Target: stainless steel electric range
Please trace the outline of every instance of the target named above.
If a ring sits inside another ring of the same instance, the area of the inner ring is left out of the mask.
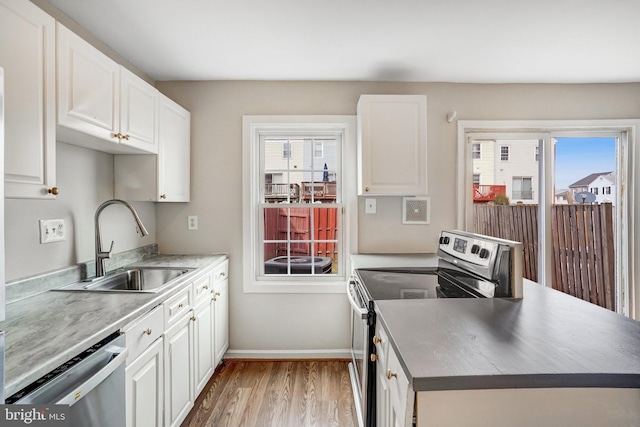
[[[370,356],[376,352],[372,341],[376,324],[374,302],[379,300],[457,298],[522,298],[522,247],[521,243],[460,231],[442,231],[439,238],[437,267],[419,267],[389,268],[383,265],[378,267],[354,270],[348,283],[347,296],[352,307],[351,326],[351,362],[349,366],[352,385],[360,426],[372,427],[376,426],[375,413],[375,364]]]

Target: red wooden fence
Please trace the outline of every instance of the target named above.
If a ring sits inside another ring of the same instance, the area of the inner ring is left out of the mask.
[[[265,243],[264,254],[265,260],[284,255],[299,256],[311,255],[313,245],[313,255],[337,259],[337,208],[270,208],[266,208],[264,216],[264,239],[279,241],[275,243]],[[313,209],[313,233],[314,241],[311,245],[311,213]],[[287,242],[288,238],[292,242]]]

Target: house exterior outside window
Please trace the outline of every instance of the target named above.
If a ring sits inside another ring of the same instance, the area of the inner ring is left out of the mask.
[[[510,153],[509,146],[500,146],[500,160],[503,161],[509,161],[509,155]]]
[[[473,143],[472,150],[472,158],[475,159],[481,159],[481,144],[479,143]]]
[[[317,158],[323,158],[324,156],[324,145],[323,141],[314,141],[314,146],[313,144],[314,150],[314,157]]]
[[[287,139],[286,141],[282,141],[282,159],[287,159],[291,158],[291,144]]]
[[[533,198],[532,177],[514,177],[512,183],[512,199],[519,200],[532,200]]]

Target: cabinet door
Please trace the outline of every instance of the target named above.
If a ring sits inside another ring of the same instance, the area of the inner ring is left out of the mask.
[[[126,427],[161,427],[163,418],[163,339],[159,338],[152,344],[135,360],[126,368]]]
[[[164,423],[165,427],[179,426],[194,405],[194,389],[193,374],[194,370],[193,355],[193,331],[192,310],[165,332],[164,343],[165,373],[165,410]]]
[[[158,134],[159,139],[158,154],[158,201],[175,202],[188,202],[190,198],[190,113],[186,110],[165,96],[160,94]]]
[[[123,136],[120,142],[124,145],[128,145],[152,153],[157,153],[158,149],[157,140],[157,126],[156,122],[158,103],[158,90],[142,79],[123,67],[120,67],[120,94],[121,98],[120,109],[120,132]]]
[[[214,365],[217,366],[220,362],[229,346],[229,315],[228,306],[229,302],[228,293],[228,279],[214,285],[214,300],[215,305],[214,312],[215,317],[214,321],[215,333],[215,354]]]
[[[5,197],[10,198],[56,198],[47,190],[55,186],[55,146],[56,142],[55,127],[55,20],[29,1],[0,0],[0,51],[0,66],[4,68],[5,146]]]
[[[120,66],[80,37],[59,23],[57,27],[58,95],[58,124],[105,141],[104,143],[118,142],[117,134],[119,125]],[[64,141],[74,143],[76,141]]]
[[[385,367],[379,358],[376,364],[376,427],[395,427],[392,417],[389,386],[385,374]]]
[[[427,193],[427,165],[426,96],[420,95],[362,95],[358,104],[358,164],[359,168],[358,181],[358,190],[360,195],[423,195]]]
[[[195,382],[195,396],[197,396],[207,383],[214,371],[214,355],[213,306],[214,302],[210,297],[194,308],[194,360]]]

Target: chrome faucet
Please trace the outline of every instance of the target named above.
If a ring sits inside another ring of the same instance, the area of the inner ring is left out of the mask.
[[[143,237],[149,234],[140,219],[136,211],[128,202],[118,199],[114,199],[103,202],[97,209],[94,218],[95,224],[95,262],[96,278],[105,275],[105,268],[104,263],[107,258],[111,258],[114,242],[112,241],[108,252],[102,251],[101,232],[100,234],[99,217],[101,212],[108,206],[114,204],[121,204],[127,207],[131,211],[137,226],[137,231],[140,236]]]

